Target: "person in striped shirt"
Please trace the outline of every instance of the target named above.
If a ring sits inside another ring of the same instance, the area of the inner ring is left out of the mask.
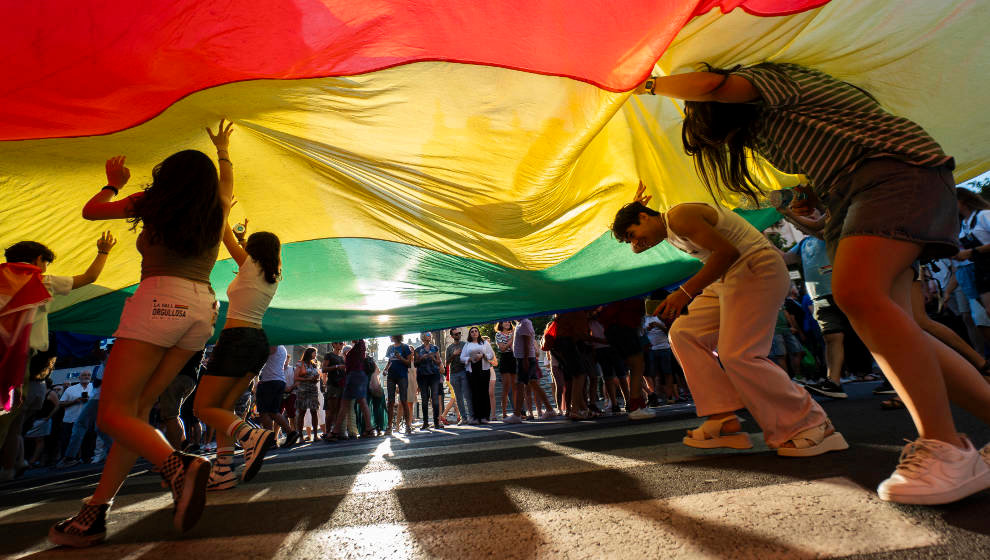
[[[795,200],[791,207],[796,214],[808,214],[816,208],[828,211],[823,233],[833,265],[833,296],[911,411],[920,437],[906,446],[895,472],[877,488],[882,499],[904,503],[935,504],[951,502],[990,487],[990,468],[967,438],[956,431],[949,405],[949,397],[990,424],[990,388],[973,367],[946,346],[925,334],[912,317],[910,290],[917,260],[955,255],[959,225],[952,172],[954,161],[924,129],[910,120],[885,111],[870,93],[819,71],[792,64],[768,63],[728,70],[706,67],[703,71],[646,79],[635,92],[685,99],[682,139],[686,152],[694,158],[699,175],[713,194],[724,189],[757,199],[760,191],[746,164],[754,152],[783,172],[806,175],[811,181],[806,200]]]

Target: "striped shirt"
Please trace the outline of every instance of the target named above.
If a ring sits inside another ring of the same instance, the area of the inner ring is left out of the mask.
[[[747,79],[761,95],[763,109],[753,149],[782,172],[807,175],[819,195],[827,194],[835,180],[845,173],[852,172],[854,163],[867,158],[892,157],[921,167],[954,166],[954,162],[925,130],[911,120],[888,113],[872,98],[862,90],[819,71],[791,64],[764,63],[733,72]]]

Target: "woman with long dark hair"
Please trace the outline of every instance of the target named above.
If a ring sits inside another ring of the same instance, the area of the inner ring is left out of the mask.
[[[53,526],[48,537],[54,544],[87,547],[106,539],[105,518],[113,499],[140,455],[158,468],[174,499],[173,522],[178,531],[186,531],[197,522],[203,510],[210,463],[206,459],[174,450],[160,432],[148,424],[149,410],[188,359],[203,348],[212,334],[218,306],[208,279],[217,258],[222,233],[233,198],[233,169],[228,149],[233,124],[221,121],[216,133],[206,129],[217,150],[219,169],[207,155],[193,149],[172,154],[152,169],[152,185],[121,200],[113,200],[131,177],[122,155],[106,161],[107,184],[82,208],[85,220],[127,219],[133,228],[142,227],[136,245],[142,256],[140,286],[126,302],[105,369],[98,418],[99,428],[112,437],[113,444],[94,494],[85,500],[80,513]]]
[[[746,68],[716,69],[648,79],[636,91],[685,99],[682,139],[686,152],[693,157],[700,177],[713,193],[726,190],[756,198],[760,190],[748,167],[748,159],[757,153],[783,172],[805,174],[813,187],[801,189],[790,208],[797,214],[809,215],[815,208],[828,211],[823,233],[833,265],[832,295],[900,395],[911,414],[921,437],[905,446],[897,470],[877,488],[882,499],[905,503],[934,504],[952,502],[990,486],[990,469],[967,438],[957,432],[949,405],[949,396],[987,421],[990,408],[990,387],[967,361],[926,333],[912,320],[911,286],[918,260],[956,255],[959,224],[953,176],[954,161],[918,124],[885,111],[870,93],[816,70],[790,64],[765,63]]]
[[[318,384],[320,373],[319,364],[317,360],[317,349],[313,347],[307,347],[301,359],[297,364],[295,370],[296,402],[295,401],[297,430],[301,433],[306,433],[303,429],[307,412],[309,410],[312,427],[312,441],[316,441],[319,423],[317,410],[320,408]],[[306,434],[302,441],[310,441],[310,434]]]
[[[487,424],[490,419],[491,407],[488,392],[488,387],[491,371],[491,361],[495,359],[494,351],[489,343],[481,338],[479,327],[471,327],[468,333],[467,340],[461,352],[461,361],[465,364],[474,413],[472,424]]]
[[[238,266],[238,274],[227,288],[228,304],[226,320],[212,353],[205,372],[198,385],[194,404],[196,416],[216,430],[217,456],[206,488],[211,491],[233,488],[237,483],[237,477],[233,471],[234,440],[239,442],[244,451],[244,466],[240,479],[246,483],[256,475],[268,450],[277,442],[272,430],[251,426],[232,412],[234,405],[266,363],[269,355],[269,342],[261,325],[263,317],[275,293],[281,276],[280,240],[269,231],[251,234],[243,248],[228,224],[224,230],[223,243]]]
[[[501,410],[503,419],[508,416],[507,406],[510,392],[515,390],[516,376],[515,359],[512,353],[513,321],[504,320],[497,323],[495,327],[495,340],[498,351],[498,364],[497,369],[501,377],[502,386],[501,393]]]

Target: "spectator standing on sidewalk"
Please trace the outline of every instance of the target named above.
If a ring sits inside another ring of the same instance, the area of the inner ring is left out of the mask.
[[[261,370],[258,384],[256,388],[256,401],[262,425],[265,429],[274,430],[276,425],[283,431],[286,437],[281,447],[288,448],[295,444],[299,436],[299,432],[292,429],[286,417],[281,413],[283,398],[286,387],[285,370],[284,365],[288,358],[288,352],[283,345],[269,346],[269,355],[266,362]]]
[[[449,371],[450,382],[454,395],[459,416],[458,425],[471,422],[473,418],[472,396],[467,377],[465,365],[460,358],[465,343],[462,339],[462,328],[450,329],[450,335],[454,341],[446,347],[445,361]]]
[[[474,413],[472,424],[487,424],[490,419],[491,412],[488,388],[492,365],[491,361],[495,359],[495,353],[489,343],[481,338],[479,327],[471,327],[468,332],[467,340],[461,352],[461,361],[464,363],[472,397],[472,409]]]
[[[432,343],[432,334],[424,331],[420,336],[422,344],[415,349],[415,360],[417,381],[422,398],[422,416],[423,422],[421,429],[425,430],[429,428],[429,405],[432,400],[434,425],[435,429],[442,429],[440,417],[443,379],[440,369],[442,362],[440,355],[440,349]]]

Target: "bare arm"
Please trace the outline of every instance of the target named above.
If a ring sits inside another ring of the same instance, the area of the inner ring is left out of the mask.
[[[91,264],[84,273],[73,277],[72,290],[96,281],[101,273],[107,260],[110,251],[116,244],[116,240],[107,230],[100,238],[97,242],[98,253]]]
[[[724,274],[740,255],[739,250],[713,228],[717,218],[717,212],[711,207],[700,205],[685,204],[676,207],[666,214],[669,228],[681,236],[689,239],[699,246],[709,250],[711,254],[701,269],[664,300],[658,307],[655,314],[666,322],[670,322],[678,316],[683,308],[693,297]]]
[[[96,193],[85,205],[82,213],[84,219],[93,220],[124,219],[130,217],[133,203],[143,193],[136,193],[123,199],[114,201],[117,194],[113,189],[118,191],[128,182],[130,175],[130,170],[124,165],[126,156],[116,156],[107,160],[105,166],[108,186],[114,189],[105,188]]]
[[[727,75],[710,72],[692,72],[654,78],[655,82],[651,91],[645,87],[649,80],[637,87],[635,93],[661,95],[689,101],[712,101],[724,103],[746,103],[760,99],[760,95],[750,82],[746,78],[736,75]]]
[[[219,193],[224,210],[223,218],[226,223],[233,201],[233,166],[229,154],[229,139],[232,132],[232,122],[227,122],[221,118],[216,135],[209,127],[206,130],[217,150],[219,177],[220,181],[219,188]]]
[[[243,266],[244,263],[248,256],[247,252],[241,245],[230,227],[229,223],[225,223],[223,237],[223,242],[231,256],[239,266]]]

